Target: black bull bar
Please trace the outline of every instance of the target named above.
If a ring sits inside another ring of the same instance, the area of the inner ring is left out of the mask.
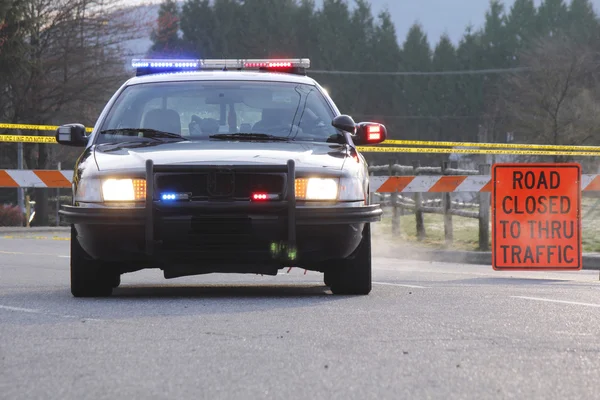
[[[153,160],[146,160],[145,166],[146,188],[145,211],[145,251],[148,256],[153,255],[155,243],[154,225],[155,193],[155,173],[168,172],[183,172],[181,173],[208,172],[213,171],[220,166],[210,165],[154,165]],[[295,251],[296,247],[296,212],[295,179],[296,174],[295,167],[295,161],[290,159],[285,165],[245,165],[223,166],[222,168],[233,169],[238,172],[286,173],[286,180],[283,201],[279,201],[278,205],[282,207],[287,207],[287,248]]]

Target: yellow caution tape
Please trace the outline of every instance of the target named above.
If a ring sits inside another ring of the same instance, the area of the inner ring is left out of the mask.
[[[498,143],[451,142],[449,141],[429,141],[407,140],[393,140],[389,139],[382,143],[384,145],[422,146],[441,147],[472,147],[502,149],[520,149],[543,150],[574,151],[581,151],[600,152],[600,146],[585,146],[563,145],[520,144]],[[23,124],[16,124],[0,123],[0,129],[42,130],[47,131],[55,131],[59,126],[45,125]],[[86,132],[90,132],[94,129],[91,127],[86,127]],[[514,153],[492,153],[495,154],[516,154]],[[3,140],[6,141],[17,141],[15,140]],[[478,153],[481,154],[492,154],[490,153]],[[45,141],[40,143],[50,143]],[[459,152],[454,150],[451,152]]]
[[[431,153],[454,154],[495,154],[518,155],[537,155],[544,156],[553,155],[576,156],[600,156],[600,151],[595,152],[555,151],[523,150],[495,150],[473,149],[456,149],[434,148],[419,148],[397,147],[382,147],[360,146],[357,149],[362,152],[382,152],[405,153]]]
[[[0,129],[13,129],[30,130],[34,130],[55,131],[59,126],[44,125],[22,124],[16,124],[0,123]],[[90,132],[94,129],[90,127],[86,127],[86,132]]]
[[[484,143],[462,142],[432,141],[402,140],[386,140],[381,144],[386,145],[423,146],[442,147],[474,147],[487,148],[510,149],[521,149],[544,150],[577,151],[600,151],[600,146],[583,146],[561,145],[519,144],[497,143]]]
[[[407,153],[478,154],[534,155],[556,155],[579,156],[600,156],[600,146],[541,145],[531,144],[485,143],[463,142],[436,141],[397,140],[386,140],[383,145],[425,146],[440,147],[475,147],[493,149],[512,149],[507,150],[457,149],[423,148],[393,147],[382,147],[362,146],[358,147],[361,152],[392,152]],[[54,137],[50,136],[0,135],[0,142],[47,143],[57,143]],[[42,130],[49,131],[54,131],[59,127],[50,125],[16,124],[0,123],[0,129]],[[91,132],[94,128],[86,127],[86,132]],[[539,151],[541,150],[555,150],[553,151]],[[530,150],[517,150],[519,149],[532,149]]]
[[[55,137],[51,136],[34,136],[12,135],[0,135],[0,142],[13,142],[18,143],[16,142],[29,143],[50,143],[55,144],[57,143]]]

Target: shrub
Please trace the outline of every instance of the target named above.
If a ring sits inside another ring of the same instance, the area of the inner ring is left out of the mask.
[[[18,206],[8,205],[0,205],[0,226],[24,226],[25,218]]]

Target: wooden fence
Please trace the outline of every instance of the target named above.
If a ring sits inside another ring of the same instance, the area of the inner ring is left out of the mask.
[[[479,249],[483,251],[489,250],[490,230],[490,206],[491,194],[487,192],[480,192],[476,194],[477,202],[453,201],[450,193],[438,193],[434,195],[442,197],[431,199],[424,199],[424,193],[415,192],[412,198],[395,193],[386,194],[380,193],[371,193],[371,201],[376,202],[391,208],[392,214],[392,234],[396,235],[401,232],[400,217],[408,212],[415,215],[416,231],[417,238],[420,242],[426,238],[426,229],[424,219],[424,213],[431,213],[444,215],[444,236],[447,244],[451,244],[453,240],[453,216],[479,219]],[[480,165],[477,170],[469,170],[454,168],[449,162],[445,162],[439,167],[426,167],[415,163],[411,166],[393,164],[368,167],[371,176],[383,175],[390,176],[448,175],[490,175],[491,166],[487,164]]]

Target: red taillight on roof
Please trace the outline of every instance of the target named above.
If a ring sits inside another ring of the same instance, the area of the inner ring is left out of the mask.
[[[245,68],[275,68],[273,69],[280,68],[292,68],[294,65],[290,62],[248,62],[244,64]]]
[[[381,126],[379,125],[369,125],[367,128],[367,140],[370,141],[377,141],[381,140]]]

